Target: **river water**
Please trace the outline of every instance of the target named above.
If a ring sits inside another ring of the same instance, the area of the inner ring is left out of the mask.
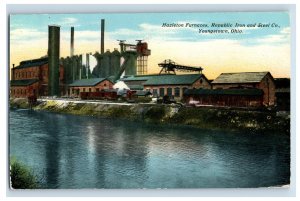
[[[151,124],[122,120],[83,116],[79,116],[22,110],[12,110],[10,114],[10,155],[30,167],[37,175],[44,188],[158,188],[245,187],[265,187],[289,184],[290,172],[290,145],[289,136],[278,133],[246,133],[204,130],[181,126],[175,126]]]

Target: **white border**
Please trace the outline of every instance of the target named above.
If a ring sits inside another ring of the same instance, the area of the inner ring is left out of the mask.
[[[225,4],[219,5],[224,1],[210,1],[205,3],[217,3],[218,5],[212,4],[206,5],[192,4],[178,5],[154,4],[144,5],[114,5],[110,4],[104,5],[94,5],[89,3],[98,3],[98,1],[85,0],[83,5],[77,5],[71,4],[67,5],[23,5],[15,3],[24,3],[24,1],[12,0],[8,1],[1,1],[0,14],[1,12],[2,26],[6,28],[1,31],[1,44],[7,44],[1,46],[1,71],[1,75],[6,77],[1,79],[1,83],[5,90],[5,98],[1,98],[1,119],[3,131],[1,135],[7,135],[7,105],[8,92],[7,88],[8,78],[8,72],[7,70],[9,53],[7,49],[8,42],[7,38],[8,34],[8,14],[17,13],[65,13],[88,12],[180,12],[221,11],[289,11],[291,15],[292,51],[291,59],[292,67],[291,71],[292,89],[292,97],[291,101],[292,111],[291,117],[292,121],[292,134],[291,138],[292,158],[291,162],[292,178],[291,188],[287,189],[195,189],[181,190],[183,189],[153,190],[45,190],[23,191],[9,191],[6,179],[8,170],[7,165],[7,136],[1,139],[1,173],[0,177],[1,185],[0,198],[11,199],[9,196],[42,196],[56,196],[61,197],[76,196],[80,197],[84,196],[88,197],[93,196],[113,196],[117,197],[124,196],[148,196],[150,197],[155,196],[166,197],[172,196],[182,197],[199,196],[203,197],[207,196],[220,197],[234,197],[238,196],[245,197],[268,197],[295,196],[296,190],[295,186],[296,160],[296,139],[295,135],[296,131],[296,81],[298,86],[299,82],[296,78],[296,21],[296,9],[294,5],[277,5],[273,4],[239,5],[235,4],[231,5]],[[66,0],[54,0],[52,1],[43,1],[43,3],[52,3],[64,4],[71,3]],[[294,3],[297,1],[279,1],[282,3]],[[123,1],[109,1],[109,3],[123,3]],[[29,3],[42,3],[41,1],[29,1]],[[185,3],[195,3],[195,1],[186,0]],[[158,1],[146,1],[146,3],[152,3]],[[173,0],[172,3],[179,3]],[[259,1],[260,4],[266,1]],[[77,1],[72,0],[73,4]],[[298,13],[297,19],[300,17]],[[138,2],[128,1],[134,3]],[[9,5],[7,3],[14,3]]]

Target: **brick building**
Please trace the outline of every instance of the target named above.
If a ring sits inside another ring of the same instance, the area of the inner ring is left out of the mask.
[[[214,80],[212,82],[212,88],[215,89],[252,89],[250,88],[261,89],[263,92],[263,105],[270,106],[276,105],[275,104],[276,99],[275,96],[275,84],[274,79],[270,73],[268,72],[244,72],[240,73],[223,73]]]
[[[105,78],[94,78],[90,79],[86,79],[76,80],[72,83],[69,85],[68,94],[72,96],[79,96],[80,94],[80,92],[98,92],[102,90],[108,89],[112,89],[114,84],[113,83],[113,82]]]
[[[48,58],[46,57],[44,58],[36,59],[32,60],[28,60],[20,62],[20,65],[12,68],[11,72],[10,93],[11,97],[17,97],[17,98],[21,97],[26,98],[31,95],[42,96],[48,96]],[[64,71],[62,66],[60,64],[59,71],[59,76],[60,88],[62,92],[63,90],[64,79],[63,81]]]
[[[184,101],[188,104],[196,105],[198,106],[202,105],[209,106],[219,106],[242,107],[259,107],[263,105],[263,91],[260,89],[253,88],[251,89],[189,89],[184,92]]]
[[[155,96],[159,96],[161,97],[167,95],[170,97],[173,97],[177,99],[182,99],[184,90],[189,89],[197,89],[201,88],[206,89],[210,89],[211,87],[210,83],[204,74],[189,74],[177,75],[165,74],[163,75],[155,75],[137,76],[133,76],[120,79],[132,90],[144,90],[149,91]]]
[[[150,91],[154,96],[156,95],[161,97],[165,95],[168,95],[169,97],[182,98],[183,94],[186,89],[208,89],[212,88],[207,78],[202,74],[187,74],[183,75],[163,75],[153,76],[148,79],[143,85],[144,85],[144,89]]]

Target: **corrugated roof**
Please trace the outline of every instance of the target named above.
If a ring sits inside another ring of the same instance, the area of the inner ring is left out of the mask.
[[[259,89],[187,89],[184,91],[184,95],[236,95],[253,96],[259,96],[263,94],[263,91]]]
[[[27,86],[32,84],[39,81],[37,80],[39,79],[27,79],[25,80],[11,80],[10,85],[13,86]]]
[[[92,78],[90,79],[86,79],[76,80],[68,86],[94,86],[103,81],[107,79],[105,78]]]
[[[144,81],[148,80],[151,76],[131,76],[129,77],[122,78],[119,80],[124,81]]]
[[[184,75],[162,75],[152,76],[143,84],[146,85],[179,85],[188,84],[192,84],[197,80],[204,76],[201,74],[186,74]]]
[[[48,63],[48,58],[46,57],[47,58],[42,58],[38,59],[28,60],[20,62],[20,65],[15,67],[15,69],[25,68],[35,66],[40,66]]]
[[[217,84],[236,83],[256,83],[261,81],[269,72],[242,72],[240,73],[223,73],[217,77],[213,82],[212,80],[212,84]]]

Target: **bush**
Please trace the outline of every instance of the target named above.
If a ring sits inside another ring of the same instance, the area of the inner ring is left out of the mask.
[[[14,189],[33,189],[38,188],[38,184],[36,178],[36,177],[33,173],[28,167],[21,163],[16,161],[15,159],[11,159],[10,164],[10,171],[11,187]]]

